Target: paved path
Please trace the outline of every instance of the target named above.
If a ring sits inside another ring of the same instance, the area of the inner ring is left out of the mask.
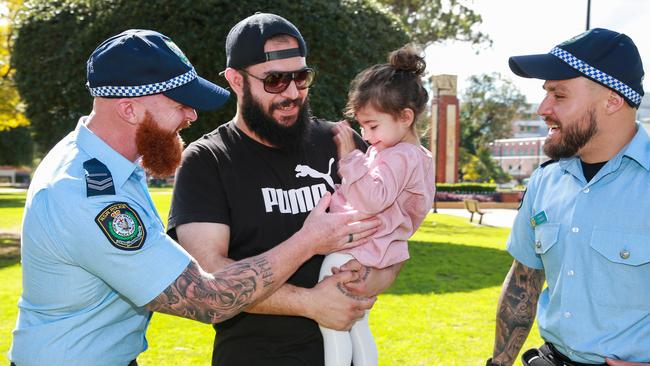
[[[507,227],[512,227],[516,215],[518,211],[513,209],[481,209],[485,213],[483,217],[482,224],[486,226]],[[437,209],[438,213],[443,214],[465,217],[469,220],[471,214],[465,209]],[[479,215],[475,214],[473,222],[478,223]]]

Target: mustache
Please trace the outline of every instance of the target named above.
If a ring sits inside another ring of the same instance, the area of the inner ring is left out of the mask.
[[[558,120],[547,116],[548,117],[543,117],[543,121],[549,124],[555,124],[561,127],[562,126],[562,122]]]
[[[271,110],[290,107],[296,106],[298,107],[302,107],[303,101],[299,98],[295,98],[297,99],[285,99],[279,102],[278,102],[271,104],[270,108]]]

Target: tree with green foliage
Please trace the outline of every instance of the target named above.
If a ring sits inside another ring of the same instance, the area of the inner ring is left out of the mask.
[[[356,73],[374,63],[385,62],[388,52],[409,42],[408,36],[394,16],[379,9],[371,0],[314,1],[304,0],[257,0],[241,1],[219,0],[154,0],[141,2],[126,0],[28,0],[22,17],[18,21],[18,33],[12,57],[16,70],[15,79],[21,95],[27,105],[26,115],[30,119],[35,139],[42,151],[46,151],[75,126],[78,118],[91,110],[92,99],[85,86],[86,78],[85,72],[86,60],[101,41],[126,29],[133,28],[154,29],[169,36],[183,51],[201,75],[226,87],[226,81],[218,75],[225,67],[224,42],[229,29],[240,20],[258,11],[271,12],[284,16],[298,27],[306,40],[308,48],[308,64],[317,70],[317,78],[310,91],[312,109],[315,115],[332,120],[339,120],[346,100],[349,82]],[[186,141],[191,141],[231,119],[235,112],[235,101],[232,97],[225,107],[215,112],[201,113],[199,121],[182,133]]]
[[[462,177],[463,181],[482,182],[493,182],[502,183],[510,181],[511,177],[505,172],[502,169],[493,158],[490,150],[485,147],[479,147],[475,155],[469,154],[464,154],[464,162],[461,167]]]
[[[497,139],[510,137],[512,133],[512,121],[524,115],[529,107],[526,98],[511,81],[496,73],[470,76],[469,84],[461,96],[460,122],[461,128],[461,146],[469,153],[475,155],[480,147],[487,147],[489,143]]]
[[[460,158],[461,170],[464,180],[477,181],[490,181],[503,182],[511,179],[492,158],[487,145],[497,139],[510,137],[512,133],[512,122],[524,115],[529,107],[525,96],[516,88],[512,82],[497,73],[489,74],[477,75],[470,77],[468,86],[461,97],[460,124],[461,128],[461,149]]]
[[[13,24],[22,5],[23,0],[3,0],[0,4],[0,165],[30,165],[32,158],[32,142],[28,127],[29,122],[23,113],[24,107],[14,83],[14,71],[10,61],[10,57],[14,36]]]
[[[475,29],[482,21],[482,17],[466,5],[467,1],[457,0],[376,0],[400,19],[413,41],[421,46],[425,47],[438,41],[449,39],[470,42],[474,44],[487,43],[491,44],[491,41],[487,35]]]
[[[0,165],[25,166],[31,166],[33,157],[33,145],[29,128],[28,126],[20,126],[15,128],[11,128],[0,132]]]
[[[13,38],[13,24],[22,5],[22,0],[3,0],[0,4],[0,132],[5,130],[28,125],[28,121],[22,113],[23,106],[20,102],[19,96],[13,81],[13,69],[10,62],[10,56]]]

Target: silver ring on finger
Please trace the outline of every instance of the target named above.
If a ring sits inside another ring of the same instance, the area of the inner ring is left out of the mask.
[[[353,234],[351,233],[349,233],[348,239],[348,243],[352,242],[353,240]]]

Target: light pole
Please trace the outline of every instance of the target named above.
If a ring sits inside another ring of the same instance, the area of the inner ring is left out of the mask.
[[[586,27],[587,32],[590,28],[590,16],[591,0],[587,0],[587,10]]]

